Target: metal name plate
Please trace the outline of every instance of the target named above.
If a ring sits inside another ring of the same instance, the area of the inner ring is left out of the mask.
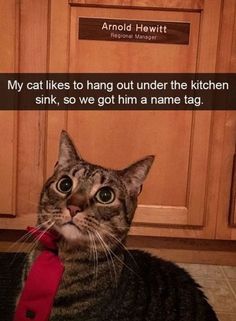
[[[86,40],[118,41],[127,42],[137,42],[154,43],[177,44],[188,45],[189,43],[190,23],[186,22],[157,21],[122,20],[118,19],[89,18],[79,17],[79,31],[78,35],[79,39]]]

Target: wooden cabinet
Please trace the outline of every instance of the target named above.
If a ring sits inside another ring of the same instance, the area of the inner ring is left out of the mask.
[[[0,218],[0,228],[21,229],[35,220],[36,205],[42,183],[51,172],[56,161],[59,135],[62,128],[67,129],[77,144],[82,155],[90,161],[111,167],[121,168],[148,154],[156,154],[156,161],[145,184],[131,231],[131,235],[159,236],[212,239],[236,239],[236,234],[227,231],[235,230],[229,223],[230,186],[232,181],[232,146],[235,142],[236,118],[235,112],[191,111],[89,111],[39,111],[29,112],[7,112],[9,117],[17,114],[17,132],[12,119],[7,127],[9,141],[4,141],[9,151],[8,165],[0,155],[0,164],[7,167],[11,178],[7,190],[0,189],[1,204],[0,212],[5,213],[4,205],[17,217],[11,218]],[[230,71],[234,55],[229,44],[234,43],[232,30],[235,7],[234,1],[206,1],[202,0],[168,1],[139,1],[135,4],[130,1],[92,1],[44,0],[33,4],[29,1],[8,1],[7,13],[14,11],[18,18],[13,21],[16,32],[8,35],[14,43],[20,43],[20,50],[10,42],[5,52],[16,50],[18,65],[13,69],[22,72],[166,72],[205,72]],[[78,39],[79,17],[167,21],[190,22],[190,36],[188,45],[171,44],[159,44],[82,40]],[[16,210],[6,203],[6,195],[1,193],[12,194],[11,204],[16,203]],[[224,185],[228,187],[222,200],[220,192]],[[224,155],[227,155],[228,166],[224,167]],[[219,222],[226,222],[223,233]],[[0,0],[2,8],[6,1]],[[228,29],[226,40],[222,39]]]
[[[155,154],[157,159],[143,190],[131,233],[140,235],[215,238],[217,200],[217,192],[219,176],[217,160],[217,153],[220,154],[214,134],[216,121],[224,117],[224,113],[179,111],[121,112],[86,112],[70,111],[60,114],[53,112],[48,112],[48,134],[47,139],[48,173],[52,169],[57,153],[57,139],[62,126],[68,129],[79,147],[81,153],[92,162],[99,162],[105,165],[119,168],[149,153]],[[129,7],[112,5],[96,7],[80,6],[80,1],[70,1],[71,9],[68,16],[64,16],[62,20],[51,19],[51,31],[55,35],[50,47],[50,71],[57,71],[59,67],[63,71],[78,72],[215,72],[217,67],[217,52],[222,1],[209,2],[205,1],[168,2],[158,1],[138,5],[135,10]],[[158,45],[154,44],[82,40],[78,39],[79,17],[142,20],[191,22],[189,46],[164,44]],[[70,40],[63,43],[63,51],[58,51],[58,43],[63,33],[63,39]],[[59,11],[59,4],[52,3],[54,13]],[[225,125],[221,124],[218,129],[222,130]],[[210,174],[216,171],[214,178]],[[157,6],[154,11],[150,6]],[[165,10],[167,5],[169,10]]]
[[[16,213],[16,169],[17,161],[16,163],[17,151],[17,113],[13,111],[0,111],[0,142],[1,146],[0,167],[1,168],[0,175],[1,186],[0,191],[1,216],[14,216]]]
[[[231,225],[235,226],[236,224],[236,154],[234,157],[234,162],[232,178],[231,195],[230,212],[230,221]]]
[[[0,180],[1,184],[0,193],[0,215],[3,217],[15,216],[16,212],[16,187],[17,165],[17,147],[18,125],[18,113],[15,111],[6,111],[0,110],[0,144],[1,148],[0,159]],[[16,35],[18,26],[17,19],[19,12],[17,13],[15,1],[0,1],[0,13],[1,17],[0,22],[0,29],[5,31],[8,25],[7,32],[2,32],[0,44],[0,72],[14,72],[16,67],[17,55],[17,50],[15,50],[18,43]]]
[[[44,152],[45,112],[41,111],[0,111],[0,178],[1,182],[0,195],[0,229],[5,229],[24,230],[26,226],[35,222],[40,189],[43,181],[45,158]],[[42,72],[46,71],[47,33],[47,1],[35,2],[30,1],[0,0],[0,26],[3,31],[0,36],[0,72]]]
[[[236,238],[235,214],[235,149],[235,145],[236,129],[234,124],[235,122],[235,111],[226,113],[225,118],[225,131],[219,139],[219,143],[222,145],[221,164],[220,170],[221,174],[221,179],[219,185],[218,204],[217,215],[216,238],[221,239],[228,239],[235,240]]]

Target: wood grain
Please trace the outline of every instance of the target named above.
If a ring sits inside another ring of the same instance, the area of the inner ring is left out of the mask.
[[[230,221],[230,205],[232,186],[233,179],[232,175],[233,171],[233,164],[235,152],[236,136],[236,111],[229,111],[225,113],[225,126],[224,131],[221,138],[223,146],[222,150],[221,161],[221,166],[220,171],[222,176],[221,177],[219,188],[219,195],[218,205],[217,218],[216,239],[229,239],[236,240],[236,228],[229,225]]]
[[[144,0],[140,1],[126,0],[116,0],[112,1],[102,0],[68,0],[68,3],[72,5],[96,6],[122,7],[145,8],[155,9],[156,8],[161,9],[159,8],[168,9],[191,10],[199,10],[203,8],[204,4],[204,0]]]
[[[45,122],[46,112],[40,111],[21,111],[19,118],[19,134],[18,165],[19,169],[18,173],[17,202],[19,216],[19,220],[11,224],[22,225],[28,218],[28,222],[31,223],[31,216],[36,217],[39,197],[42,185],[44,179],[45,163],[44,141],[45,137]],[[23,0],[21,3],[21,25],[20,42],[21,46],[20,55],[20,72],[46,72],[48,63],[47,61],[48,45],[48,10],[49,0],[44,0],[36,3],[29,0]]]
[[[49,31],[49,38],[48,64],[48,71],[52,73],[55,72],[68,72],[69,45],[70,19],[70,7],[68,4],[68,0],[51,0],[49,10],[50,10]]]
[[[0,52],[1,56],[0,63],[0,72],[18,72],[19,43],[19,2],[15,0],[4,1],[6,0],[0,0],[0,15],[1,13],[0,26],[1,30],[7,30],[7,32],[1,32],[0,39],[1,39],[0,44]]]
[[[130,9],[124,10],[120,9],[96,8],[72,7],[71,12],[70,53],[69,60],[69,72],[150,72],[196,72],[196,61],[198,53],[198,41],[199,33],[200,13],[167,11],[138,11]],[[79,41],[77,32],[79,27],[78,22],[78,17],[91,17],[95,18],[104,17],[108,19],[142,20],[153,21],[157,20],[187,22],[191,23],[189,45],[179,45],[173,44],[167,45],[161,44],[135,43],[92,41],[87,40]],[[176,63],[178,61],[185,62],[183,63]]]
[[[2,111],[0,113],[0,135],[1,151],[2,149],[0,160],[0,178],[2,185],[0,192],[0,214],[4,216],[9,215],[14,217],[16,214],[16,195],[17,173],[17,150],[18,128],[18,113],[15,111]],[[0,0],[0,14],[1,12],[0,26],[1,30],[7,30],[7,32],[1,32],[0,37],[0,72],[18,72],[19,42],[18,40],[19,30],[19,2],[12,0],[8,1]]]
[[[230,72],[236,72],[236,12],[236,3],[234,3],[234,8],[232,5],[231,8],[235,10],[232,13],[231,11],[231,16],[235,17],[234,18],[234,26],[232,36],[232,45],[231,49],[230,66]],[[232,28],[228,30],[232,30]]]
[[[17,140],[18,116],[17,112],[13,111],[4,111],[0,110],[0,140],[2,152],[1,151],[0,164],[1,171],[0,174],[1,185],[0,192],[0,215],[9,215],[16,216],[16,188],[17,152]]]
[[[152,112],[134,113],[129,111],[112,113],[82,113],[69,111],[68,116],[68,126],[75,140],[91,161],[96,162],[97,158],[106,166],[112,166],[119,167],[124,166],[133,159],[142,157],[146,153],[153,153],[157,155],[158,161],[154,166],[146,183],[140,199],[140,204],[149,206],[142,214],[142,222],[156,224],[155,233],[159,233],[158,224],[174,225],[173,217],[176,209],[176,215],[180,220],[178,225],[175,219],[176,226],[183,224],[202,227],[206,221],[206,197],[208,158],[208,148],[210,143],[211,121],[211,113],[161,112]],[[100,8],[96,8],[96,16],[119,19],[134,19],[138,21],[146,17],[146,20],[155,21],[189,21],[191,25],[190,43],[188,47],[171,45],[171,51],[168,46],[161,45],[156,47],[148,44],[143,45],[131,43],[123,44],[116,44],[104,42],[81,41],[77,39],[76,28],[78,24],[78,17],[94,17],[95,8],[72,8],[71,30],[70,71],[75,72],[126,72],[149,71],[178,72],[185,71],[189,72],[195,70],[198,60],[208,61],[208,55],[202,52],[199,57],[198,52],[199,44],[196,40],[202,31],[198,13],[182,12],[133,11],[129,9],[125,11]],[[177,206],[189,209],[180,218],[178,213]],[[150,207],[152,205],[153,217],[149,218]],[[220,12],[218,10],[215,19],[219,19]],[[169,208],[172,208],[173,215],[170,215]],[[183,66],[183,59],[188,62]],[[213,40],[217,39],[216,32]],[[204,19],[208,19],[207,12]],[[213,21],[210,28],[214,28]],[[97,51],[93,51],[95,44]],[[119,150],[124,151],[121,156]],[[173,59],[169,56],[173,53]],[[138,57],[135,52],[139,52]],[[121,129],[117,130],[121,124]],[[108,137],[112,137],[109,142]],[[134,231],[138,231],[135,226]],[[216,47],[214,51],[216,56]],[[114,150],[114,141],[116,146]]]
[[[236,155],[235,153],[234,158],[233,170],[232,177],[231,195],[230,212],[230,222],[235,228],[236,226]]]
[[[44,169],[44,147],[45,113],[38,111],[23,111],[19,112],[13,111],[11,112],[1,112],[1,137],[5,137],[3,143],[6,153],[2,153],[0,161],[2,170],[2,176],[8,173],[8,177],[1,180],[5,182],[4,191],[2,188],[0,193],[4,200],[1,200],[1,206],[0,211],[8,212],[4,208],[4,204],[16,202],[15,210],[10,212],[18,215],[13,218],[1,218],[0,223],[1,228],[6,229],[25,229],[26,226],[35,222],[38,201],[43,179]],[[3,71],[13,71],[13,67],[18,69],[21,72],[41,72],[46,71],[47,65],[47,33],[48,11],[48,0],[35,3],[28,0],[20,1],[1,1],[0,5],[5,11],[1,11],[1,16],[0,23],[5,24],[5,28],[10,31],[6,33],[2,33],[5,46],[3,53],[7,59],[6,63],[1,59],[5,64]],[[14,191],[8,192],[8,184],[12,184],[16,190],[16,194]],[[13,167],[14,157],[17,162]],[[18,22],[18,29],[14,26]],[[6,35],[12,39],[7,40]]]
[[[234,159],[236,139],[236,111],[229,111],[224,115],[225,121],[222,129],[220,132],[221,124],[218,128],[218,147],[221,143],[222,153],[218,158],[221,163],[221,166],[219,170],[221,174],[221,178],[218,192],[219,192],[218,196],[217,219],[216,238],[221,239],[227,239],[236,240],[236,228],[229,225],[230,219],[229,220],[230,208],[230,198],[232,186],[233,159]],[[226,35],[220,38],[218,51],[217,68],[218,72],[236,72],[236,45],[235,29],[236,27],[235,21],[236,17],[236,3],[234,0],[224,1],[224,6],[222,12],[223,16],[222,17],[220,29],[221,31],[221,35]]]
[[[216,1],[204,1],[204,8],[201,14],[201,22],[200,29],[201,31],[199,35],[199,44],[198,53],[199,55],[197,63],[197,68],[198,72],[205,72],[214,73],[216,70],[217,54],[219,37],[221,16],[223,0],[218,0]]]
[[[166,225],[167,223],[167,216],[168,218],[168,223],[169,225],[178,226],[183,226],[188,224],[187,220],[188,210],[188,209],[184,207],[162,206],[142,205],[139,205],[136,211],[133,221],[133,227],[137,224],[162,225]]]
[[[187,263],[195,263],[223,265],[229,265],[236,266],[236,246],[235,242],[229,241],[196,240],[180,239],[174,238],[144,237],[130,236],[128,239],[128,246],[132,248],[140,248],[148,251],[153,254],[172,261],[176,262]]]
[[[219,41],[219,45],[217,59],[217,72],[236,72],[236,28],[236,4],[235,0],[229,0],[224,2],[224,5],[222,9],[222,17],[220,25],[220,34],[225,36],[220,36]]]

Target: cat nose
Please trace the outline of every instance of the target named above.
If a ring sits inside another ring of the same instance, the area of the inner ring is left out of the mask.
[[[73,217],[78,213],[82,212],[83,211],[82,208],[78,207],[80,206],[71,205],[67,205],[67,208],[70,212],[71,217]]]
[[[84,211],[88,206],[88,201],[86,195],[85,195],[81,193],[77,193],[75,194],[74,194],[68,199],[66,204],[67,208],[70,212],[71,217],[75,216],[76,214]]]

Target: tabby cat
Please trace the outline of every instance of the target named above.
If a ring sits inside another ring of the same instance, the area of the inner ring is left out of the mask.
[[[137,198],[144,180],[147,175],[154,160],[154,156],[149,156],[140,160],[123,170],[114,170],[91,164],[81,158],[68,134],[64,130],[61,135],[58,161],[53,174],[47,181],[42,190],[39,208],[38,225],[57,231],[61,236],[58,242],[58,253],[65,266],[63,278],[56,296],[49,321],[197,321],[217,321],[216,316],[200,288],[188,273],[174,264],[138,250],[127,250],[125,242],[137,205]],[[35,253],[29,259],[26,271],[28,271]]]

